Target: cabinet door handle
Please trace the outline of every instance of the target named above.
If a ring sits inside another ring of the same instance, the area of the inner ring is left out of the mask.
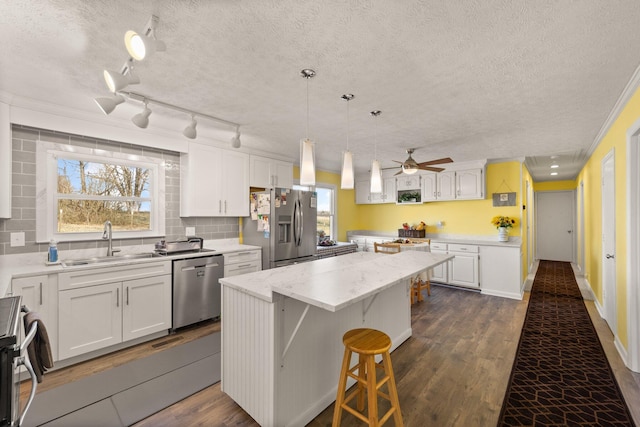
[[[224,212],[226,215],[227,211],[227,202],[225,199],[224,206]]]
[[[222,202],[223,201],[219,200],[219,213],[222,213]]]
[[[42,282],[40,282],[39,285],[40,301],[40,305],[43,305],[43,291]]]
[[[126,304],[129,305],[129,286],[127,286],[126,289]]]
[[[238,268],[244,268],[251,267],[251,264],[246,264],[242,265],[239,265]]]
[[[117,288],[116,291],[117,291],[116,302],[117,303],[116,306],[119,307],[119,288]]]

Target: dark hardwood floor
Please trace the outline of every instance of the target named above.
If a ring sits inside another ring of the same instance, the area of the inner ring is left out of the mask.
[[[391,354],[405,426],[496,426],[527,307],[528,293],[523,301],[486,296],[473,292],[440,286],[432,286],[432,295],[412,307],[413,336]],[[258,425],[238,405],[220,390],[220,383],[201,391],[137,423],[136,427],[181,426],[247,426]],[[53,388],[65,382],[107,369],[137,357],[143,357],[154,351],[158,351],[219,330],[219,323],[212,323],[196,328],[186,329],[178,334],[140,345],[127,350],[57,371],[47,373],[41,391]],[[610,362],[627,401],[636,403],[640,401],[640,375],[629,371],[624,365],[613,344],[613,337],[606,324],[599,316],[592,301],[586,303]],[[312,427],[330,426],[333,414],[333,404],[308,424]],[[352,416],[344,414],[342,425],[347,426],[363,425]],[[633,403],[629,406],[638,424],[640,419],[640,406]],[[176,336],[180,339],[163,344]]]

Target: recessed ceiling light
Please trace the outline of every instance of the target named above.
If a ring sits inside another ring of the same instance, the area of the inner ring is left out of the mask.
[[[558,172],[551,172],[550,174],[551,176],[555,176],[558,175]]]
[[[559,166],[559,165],[555,163],[551,165],[550,168],[558,168]]]

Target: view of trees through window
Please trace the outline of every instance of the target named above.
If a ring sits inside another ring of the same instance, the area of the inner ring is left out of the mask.
[[[318,198],[317,203],[317,231],[324,231],[325,235],[335,239],[332,235],[333,205],[332,207],[333,193],[333,189],[318,187],[316,189]]]
[[[114,230],[129,231],[149,230],[151,226],[151,199],[150,190],[151,170],[143,167],[120,164],[112,164],[68,158],[57,158],[57,232],[62,233],[74,233],[102,231],[104,222],[110,220]]]

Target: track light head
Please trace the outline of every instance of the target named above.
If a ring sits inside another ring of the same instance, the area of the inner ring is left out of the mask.
[[[123,89],[129,85],[134,84],[139,84],[140,82],[139,78],[132,73],[130,68],[125,68],[125,75],[119,72],[108,70],[104,70],[103,75],[108,88],[110,92],[115,93]]]
[[[111,113],[117,106],[125,101],[124,97],[118,94],[112,97],[101,97],[95,98],[95,101],[103,113],[107,115]]]
[[[196,131],[197,122],[194,116],[192,116],[192,118],[191,122],[183,131],[183,135],[188,138],[191,139],[195,139],[197,135],[197,129]]]
[[[233,148],[240,148],[241,144],[239,127],[238,129],[237,127],[235,135],[233,136],[231,140],[231,144]]]
[[[147,58],[157,51],[166,51],[166,47],[165,43],[152,37],[140,34],[134,31],[130,30],[125,33],[124,40],[127,51],[132,58],[136,60],[141,61]]]
[[[147,128],[147,127],[149,123],[149,116],[150,116],[152,112],[148,107],[146,102],[144,103],[145,107],[143,111],[141,113],[137,114],[132,118],[132,122],[137,126],[141,128]]]

